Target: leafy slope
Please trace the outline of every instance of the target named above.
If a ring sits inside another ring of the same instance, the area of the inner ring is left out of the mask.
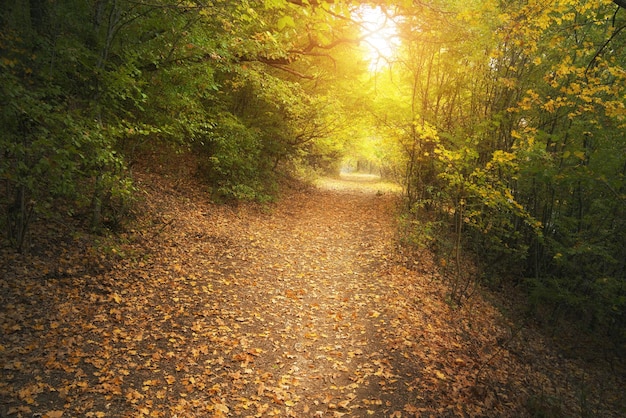
[[[624,414],[623,381],[601,369],[564,359],[531,330],[518,331],[477,295],[461,310],[451,310],[445,302],[445,288],[429,253],[412,262],[395,249],[393,215],[396,199],[393,194],[378,195],[371,183],[360,192],[353,182],[342,191],[342,182],[332,182],[332,190],[312,189],[293,192],[267,211],[249,207],[215,207],[206,201],[199,188],[189,184],[168,184],[162,177],[138,176],[146,197],[142,229],[123,235],[117,245],[101,245],[99,253],[82,240],[59,242],[27,260],[8,254],[2,268],[0,315],[0,416],[173,417],[291,417],[529,416],[575,416],[585,414],[609,417]]]

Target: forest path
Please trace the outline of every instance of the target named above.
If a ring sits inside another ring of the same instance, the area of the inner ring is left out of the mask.
[[[273,208],[269,214],[241,212],[227,223],[210,222],[224,227],[207,236],[201,236],[189,264],[180,268],[187,273],[206,263],[207,271],[194,273],[211,291],[203,294],[203,306],[198,306],[194,296],[188,302],[199,311],[211,307],[211,316],[195,327],[198,337],[204,336],[219,345],[208,344],[207,352],[213,351],[200,363],[210,364],[211,373],[205,385],[220,389],[208,402],[214,402],[213,409],[235,416],[388,416],[404,407],[407,398],[406,379],[414,375],[412,371],[401,379],[385,344],[381,344],[381,327],[390,326],[384,314],[387,296],[396,291],[378,272],[393,251],[395,194],[381,192],[389,186],[377,183],[373,177],[349,176],[341,180],[325,180],[319,188],[293,194]],[[218,253],[211,254],[217,242]],[[203,379],[197,372],[194,381]]]
[[[209,203],[198,185],[166,184],[161,176],[142,174],[136,180],[146,197],[141,226],[118,237],[114,244],[101,244],[98,253],[81,241],[55,243],[56,253],[44,251],[27,259],[15,256],[2,265],[0,325],[4,335],[0,345],[0,416],[75,417],[336,417],[525,416],[556,411],[572,417],[580,412],[581,389],[591,396],[585,406],[597,416],[612,416],[613,406],[620,402],[623,383],[596,371],[589,371],[545,348],[543,340],[530,332],[521,336],[492,306],[476,296],[461,309],[452,309],[445,302],[446,287],[428,252],[407,257],[396,249],[395,212],[398,196],[370,177],[326,180],[314,188],[291,192],[278,203],[261,208],[218,206]]]
[[[375,194],[374,190],[354,191],[359,185],[336,181],[325,184],[340,190],[317,190],[297,199],[291,199],[260,224],[252,223],[245,229],[253,246],[246,248],[245,256],[234,256],[231,287],[224,289],[223,299],[238,301],[230,306],[231,316],[240,323],[234,325],[243,332],[246,346],[260,353],[239,364],[244,375],[266,376],[260,379],[247,379],[240,393],[249,399],[260,396],[261,410],[267,408],[282,416],[387,416],[404,407],[407,398],[406,381],[415,373],[404,365],[400,371],[386,345],[381,342],[381,327],[393,327],[385,314],[388,295],[398,291],[378,272],[393,252],[393,213],[396,196]]]

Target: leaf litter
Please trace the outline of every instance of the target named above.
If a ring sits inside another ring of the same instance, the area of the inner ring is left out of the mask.
[[[25,257],[3,252],[0,310],[0,417],[402,417],[561,416],[590,415],[610,417],[624,414],[623,374],[560,355],[546,339],[530,328],[510,339],[515,326],[478,293],[464,306],[454,310],[445,302],[446,288],[431,254],[424,251],[410,264],[396,243],[395,214],[398,195],[369,182],[363,187],[337,180],[302,190],[293,189],[278,203],[261,208],[252,205],[218,206],[211,204],[196,184],[169,184],[163,177],[138,173],[138,184],[146,194],[145,207],[137,227],[96,246],[83,237],[40,244],[45,251]]]

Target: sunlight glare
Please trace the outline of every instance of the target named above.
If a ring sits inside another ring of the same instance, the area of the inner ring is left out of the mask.
[[[397,28],[395,22],[384,13],[378,6],[374,7],[363,6],[359,8],[358,14],[361,24],[361,31],[364,37],[364,43],[367,47],[369,66],[370,71],[377,71],[381,64],[388,64],[394,56],[399,45]]]

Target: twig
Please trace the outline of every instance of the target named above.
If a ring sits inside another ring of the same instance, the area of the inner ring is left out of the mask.
[[[171,219],[159,228],[159,230],[154,233],[151,238],[152,239],[156,238],[159,235],[169,226],[173,223],[175,219]]]
[[[502,343],[499,347],[485,362],[481,364],[476,374],[475,378],[475,382],[477,382],[480,375],[484,368],[498,355],[513,341],[525,326],[528,323],[526,318],[519,326],[511,335],[507,340]]]

